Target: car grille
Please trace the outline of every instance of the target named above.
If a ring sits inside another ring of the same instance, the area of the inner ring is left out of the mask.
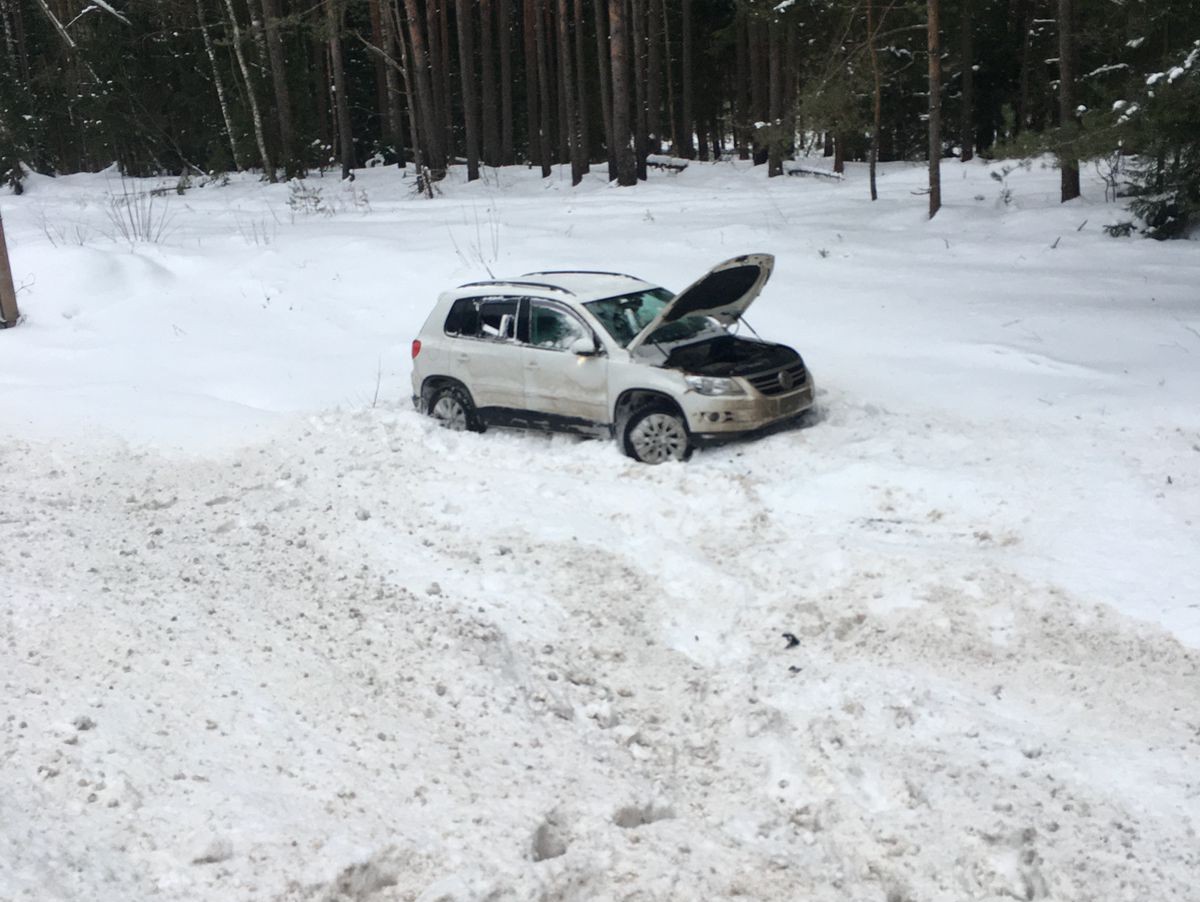
[[[803,362],[798,361],[793,364],[783,368],[762,373],[750,375],[746,377],[752,386],[763,395],[770,396],[782,395],[802,388],[806,381],[806,369]]]

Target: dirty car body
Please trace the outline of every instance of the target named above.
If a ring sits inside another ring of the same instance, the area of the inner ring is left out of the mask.
[[[770,277],[773,257],[756,253],[725,261],[678,295],[629,275],[604,272],[535,272],[515,279],[470,283],[442,294],[413,345],[413,391],[416,407],[452,427],[481,430],[490,424],[558,429],[615,437],[629,455],[649,463],[684,458],[697,443],[759,431],[800,415],[814,404],[813,379],[799,353],[790,347],[736,334],[732,330]]]

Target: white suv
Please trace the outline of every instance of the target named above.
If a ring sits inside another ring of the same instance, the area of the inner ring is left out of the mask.
[[[412,347],[414,404],[450,428],[482,431],[488,424],[559,429],[616,437],[627,454],[648,464],[685,458],[696,442],[755,431],[799,415],[814,404],[812,377],[796,350],[729,332],[768,281],[774,261],[772,255],[754,254],[725,261],[678,295],[632,276],[605,272],[536,272],[514,279],[470,283],[442,294]]]

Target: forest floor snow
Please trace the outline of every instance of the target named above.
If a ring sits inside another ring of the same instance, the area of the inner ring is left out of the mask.
[[[37,179],[3,210],[26,322],[0,339],[0,899],[513,900],[1193,900],[1200,881],[1200,564],[1200,260],[1195,244],[1108,239],[1099,227],[1120,215],[1090,183],[1081,202],[1057,206],[1053,169],[1015,169],[1000,188],[984,164],[946,166],[946,209],[926,223],[918,167],[886,166],[875,206],[856,167],[844,181],[766,178],[743,164],[696,165],[628,191],[507,168],[425,203],[393,171],[365,170],[351,187],[326,178],[314,213],[292,188],[239,180],[162,197],[172,228],[161,244],[121,246],[106,211],[124,190],[113,175]],[[761,334],[797,345],[818,378],[820,411],[801,428],[702,451],[685,465],[637,466],[608,443],[512,432],[449,434],[411,412],[407,350],[439,289],[481,276],[570,267],[627,270],[678,289],[720,259],[753,250],[777,254],[776,275],[748,317]]]

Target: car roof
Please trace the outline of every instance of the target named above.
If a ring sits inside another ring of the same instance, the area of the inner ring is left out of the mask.
[[[463,296],[480,291],[493,291],[498,294],[514,294],[570,300],[582,303],[623,295],[653,287],[652,283],[630,275],[612,272],[575,270],[571,271],[548,271],[532,272],[516,278],[487,280],[467,283],[455,290],[456,295]]]

